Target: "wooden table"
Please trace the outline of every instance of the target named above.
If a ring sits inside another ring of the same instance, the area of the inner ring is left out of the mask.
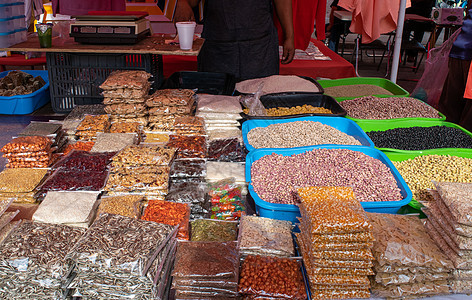
[[[0,51],[45,52],[48,70],[52,107],[55,112],[62,113],[69,112],[77,105],[101,103],[103,98],[99,87],[113,70],[143,70],[153,75],[153,88],[157,89],[163,81],[163,66],[162,59],[163,55],[191,56],[196,57],[200,50],[204,40],[199,38],[194,41],[192,50],[181,50],[178,44],[170,43],[173,38],[168,35],[154,35],[132,45],[96,45],[76,43],[72,38],[53,38],[51,48],[41,48],[36,34],[31,34],[26,41],[6,48],[0,48]]]

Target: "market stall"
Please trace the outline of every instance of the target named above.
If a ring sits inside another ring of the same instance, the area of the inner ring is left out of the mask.
[[[10,298],[27,295],[35,299],[64,299],[74,297],[86,299],[121,299],[125,297],[140,299],[239,299],[243,297],[276,297],[286,299],[310,299],[435,296],[460,299],[472,291],[470,249],[472,133],[445,121],[443,115],[388,80],[357,78],[318,81],[296,76],[280,75],[240,82],[233,87],[235,96],[202,93],[197,89],[163,89],[151,92],[151,76],[146,71],[113,71],[100,86],[104,96],[103,104],[76,106],[64,120],[31,123],[0,149],[9,164],[0,174],[0,257],[1,297]],[[428,219],[398,214],[406,205],[424,214]]]

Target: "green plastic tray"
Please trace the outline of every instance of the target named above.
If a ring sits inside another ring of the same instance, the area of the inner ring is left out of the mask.
[[[378,97],[406,97],[410,94],[404,89],[391,81],[384,78],[360,77],[351,77],[353,78],[348,78],[328,80],[319,80],[318,83],[324,88],[328,87],[348,85],[367,84],[379,86],[391,92],[394,95],[386,95],[384,94],[372,95]],[[356,97],[338,97],[334,98],[339,102],[344,100],[358,98]]]
[[[402,161],[415,158],[415,157],[427,155],[448,155],[466,158],[472,158],[472,151],[465,151],[461,149],[445,148],[440,149],[434,149],[434,152],[430,151],[426,153],[423,151],[409,151],[409,153],[405,153],[385,152],[383,153],[393,162]],[[422,205],[417,201],[413,198],[408,205],[416,209],[421,209]]]
[[[413,119],[411,120],[400,120],[393,122],[391,121],[385,122],[385,120],[367,120],[369,121],[362,120],[356,122],[366,133],[372,131],[385,131],[390,129],[401,128],[418,127],[422,127],[443,126],[456,128],[461,130],[472,138],[472,133],[460,126],[454,123],[443,121],[438,121],[433,119],[425,120],[421,120]],[[472,149],[462,148],[442,148],[422,150],[421,151],[415,150],[403,150],[391,148],[383,148],[375,147],[378,149],[386,153],[389,152],[404,153],[406,154],[410,153],[414,153],[437,154],[438,150],[445,152],[456,151],[458,150],[472,153]]]

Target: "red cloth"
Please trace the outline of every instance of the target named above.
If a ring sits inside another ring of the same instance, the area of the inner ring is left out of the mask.
[[[316,19],[316,28],[317,38],[321,40],[325,39],[325,26],[326,4],[326,0],[292,0],[293,20],[295,40],[295,48],[303,50],[307,48],[313,32]],[[274,22],[277,28],[279,36],[279,42],[281,46],[284,39],[282,29],[279,21],[277,17],[274,17]]]
[[[332,59],[326,61],[318,60],[293,60],[290,64],[280,65],[280,75],[295,75],[306,76],[314,78],[319,77],[336,79],[356,76],[354,66],[339,55],[329,49],[321,42],[314,39],[310,40],[319,48],[323,54],[328,56]],[[163,55],[163,75],[167,78],[175,72],[182,71],[197,71],[197,56]]]
[[[59,14],[70,15],[84,15],[88,13],[88,11],[126,11],[126,4],[125,0],[52,0],[53,15]]]
[[[362,35],[362,43],[370,43],[379,38],[381,34],[390,32],[396,29],[399,10],[399,1],[387,1],[365,0],[339,0],[338,6],[352,12],[352,19],[350,29],[351,32],[357,33]]]

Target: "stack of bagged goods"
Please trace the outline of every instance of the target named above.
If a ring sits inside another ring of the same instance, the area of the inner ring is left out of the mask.
[[[105,184],[108,174],[107,166],[110,161],[110,159],[114,154],[113,152],[97,153],[91,153],[84,151],[73,150],[66,156],[59,161],[53,166],[54,172],[39,188],[41,195],[45,195],[49,191],[101,191]]]
[[[208,191],[211,207],[211,213],[209,217],[212,219],[225,220],[239,220],[246,212],[245,202],[242,193],[242,186],[236,183],[234,178],[228,178],[212,183],[208,183]]]
[[[108,115],[96,115],[98,116],[90,115],[86,115],[79,125],[77,127],[75,133],[76,137],[81,140],[90,141],[95,141],[98,133],[108,132],[110,125],[110,120]]]
[[[99,201],[97,201],[100,192],[64,191],[49,191],[33,215],[33,221],[55,224],[60,224],[78,227],[88,228],[94,220],[95,210]]]
[[[147,109],[145,103],[148,96],[151,84],[149,80],[152,75],[144,71],[134,70],[128,71],[115,71],[111,73],[100,87],[103,91],[104,99],[102,103],[106,105],[105,110],[109,115],[110,113],[113,122],[119,121],[128,122],[138,122],[145,126],[147,123]]]
[[[0,245],[0,277],[1,281],[0,290],[0,298],[5,299],[25,298],[32,299],[63,299],[67,292],[63,290],[64,278],[68,271],[65,258],[70,249],[75,245],[85,231],[85,229],[54,224],[40,223],[23,220]]]
[[[207,155],[207,143],[206,136],[202,135],[181,135],[171,134],[169,137],[169,141],[166,146],[174,148],[178,151],[177,152],[176,159],[184,159],[205,158]]]
[[[239,299],[238,292],[239,257],[236,242],[195,242],[183,241],[178,243],[176,258],[172,274],[173,278],[172,286],[175,291],[175,299]]]
[[[310,81],[301,77],[292,75],[272,75],[272,76],[242,81],[237,83],[235,88],[239,92],[243,94],[255,94],[259,92],[261,95],[277,93],[292,92],[306,92],[317,93],[321,92],[320,88],[317,85]]]
[[[174,133],[177,135],[186,135],[190,136],[195,135],[205,135],[205,122],[203,118],[194,116],[181,116],[175,118],[174,125]]]
[[[371,251],[373,243],[372,227],[360,203],[355,197],[352,188],[342,187],[306,187],[297,189],[300,206],[301,217],[299,227],[301,232],[296,235],[302,254],[307,273],[313,299],[336,299],[359,298],[370,298],[369,290],[370,284],[368,276],[373,274],[372,265],[373,256]]]
[[[141,219],[143,220],[156,222],[173,226],[179,225],[179,230],[177,234],[177,239],[189,240],[189,227],[190,209],[188,204],[171,202],[167,201],[157,200],[150,200],[148,203],[146,208]]]
[[[89,152],[118,152],[131,145],[136,145],[138,142],[138,138],[137,134],[133,133],[98,133],[94,145]]]
[[[33,203],[37,202],[39,195],[36,189],[41,183],[49,171],[46,169],[22,168],[5,168],[0,174],[0,201],[12,201],[16,203]]]
[[[375,238],[373,252],[375,258],[374,267],[375,275],[371,279],[373,294],[380,297],[393,298],[415,298],[449,293],[448,281],[453,264],[428,234],[430,229],[425,228],[422,221],[417,216],[413,216],[373,213],[369,213],[368,218],[372,225]]]
[[[205,180],[206,170],[206,161],[203,159],[182,159],[178,160],[174,160],[170,169],[170,174],[171,186],[165,200],[180,203],[188,203],[190,206],[190,219],[192,220],[207,217],[209,213],[209,202],[206,196],[206,184]]]
[[[241,120],[242,109],[239,101],[239,97],[232,96],[212,95],[200,94],[198,97],[197,109],[196,116],[202,117],[205,121],[206,128],[210,141],[214,139],[237,138],[241,139],[241,133],[239,120]]]
[[[190,115],[192,112],[195,99],[193,91],[188,89],[165,89],[163,90],[158,90],[151,95],[146,101],[146,105],[148,109],[149,117],[149,122],[146,128],[148,131],[157,132],[169,132],[173,131],[174,122],[176,117],[186,115]]]
[[[247,184],[245,178],[245,162],[231,162],[211,161],[207,161],[207,166],[206,179],[207,183],[213,183],[228,178],[234,178],[234,182],[242,187],[242,194],[245,195],[247,194]]]
[[[74,290],[74,296],[80,296],[86,299],[151,299],[151,295],[155,294],[161,300],[166,286],[159,287],[162,283],[168,281],[169,269],[169,261],[172,262],[174,254],[172,249],[175,248],[177,227],[125,217],[120,215],[102,213],[87,231],[75,244],[66,257],[71,263],[72,272],[68,288]]]
[[[52,142],[50,138],[43,136],[22,136],[13,139],[9,143],[2,147],[3,157],[7,158],[8,162],[6,166],[8,168],[46,168],[50,166],[52,162],[52,151],[55,150],[51,148]]]
[[[61,151],[67,143],[67,139],[65,134],[60,123],[46,122],[31,122],[18,136],[45,136],[50,138],[53,142],[51,147],[57,152],[63,152]]]
[[[31,75],[22,71],[18,71],[14,70],[16,71],[11,71],[4,77],[0,81],[0,96],[4,96],[8,97],[13,96],[30,94],[42,88],[46,83],[42,77],[38,76],[34,77]]]
[[[159,146],[147,145],[131,145],[117,153],[112,159],[110,173],[108,180],[104,189],[109,195],[130,194],[143,194],[154,199],[158,199],[163,200],[168,191],[170,166],[174,158],[175,153],[175,149],[169,148],[163,148]]]
[[[105,109],[104,111],[105,105],[101,104],[95,104],[91,105],[81,105],[75,106],[71,112],[65,117],[62,123],[62,128],[65,133],[69,139],[69,140],[73,140],[75,137],[75,130],[80,123],[86,115],[102,115],[106,114]]]
[[[277,220],[273,219],[255,216],[243,216],[240,221],[239,236],[240,243],[239,246],[241,256],[245,257],[249,255],[271,256],[284,257],[293,257],[295,253],[292,237],[292,230],[293,226],[290,221]]]
[[[450,281],[451,289],[453,293],[472,293],[472,197],[472,184],[468,183],[444,182],[434,182],[435,189],[430,190],[432,197],[432,201],[423,203],[426,207],[422,209],[427,216],[426,227],[427,231],[453,263],[455,268],[452,273],[452,277]]]

